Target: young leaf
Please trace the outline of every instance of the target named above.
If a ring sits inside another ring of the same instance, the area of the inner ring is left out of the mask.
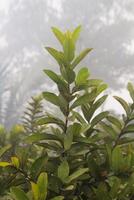
[[[19,159],[18,158],[14,156],[15,157],[11,157],[11,159],[13,166],[16,166],[14,167],[19,168],[20,164]]]
[[[17,187],[12,187],[10,190],[11,193],[15,199],[16,200],[29,200],[29,199],[25,193],[24,191]]]
[[[81,30],[81,25],[80,25],[73,31],[72,35],[73,41],[76,42],[79,37]]]
[[[8,162],[0,162],[0,167],[5,167],[13,165],[12,164]]]
[[[93,48],[88,48],[86,49],[80,53],[80,55],[76,57],[72,64],[71,63],[71,68],[74,69],[84,58],[92,49]]]
[[[69,165],[67,161],[65,159],[60,165],[58,168],[58,176],[64,183],[65,178],[68,177],[69,173]]]
[[[62,46],[65,38],[64,33],[61,32],[58,28],[54,27],[52,27],[52,30],[56,37],[59,41],[61,44]]]
[[[74,57],[75,53],[74,55],[75,51],[75,47],[74,42],[71,36],[71,34],[72,33],[68,32],[66,33],[66,37],[64,41],[63,46],[64,54],[66,62],[68,62],[68,63],[72,61]]]
[[[39,200],[45,200],[47,196],[47,190],[48,182],[48,178],[47,173],[43,172],[39,175],[37,182],[38,187],[39,191],[39,198],[40,196]]]
[[[39,188],[37,184],[33,182],[31,182],[31,186],[34,199],[35,200],[39,200],[39,194],[40,196],[39,189]]]
[[[97,95],[101,94],[104,90],[106,90],[108,86],[106,85],[108,84],[102,83],[104,84],[100,84],[97,89]]]
[[[76,83],[76,85],[82,85],[87,83],[87,79],[89,78],[89,73],[88,68],[81,68],[78,73],[75,81]]]
[[[58,63],[59,65],[64,63],[65,61],[64,62],[64,57],[62,53],[53,48],[49,47],[45,47],[45,48],[52,56]]]

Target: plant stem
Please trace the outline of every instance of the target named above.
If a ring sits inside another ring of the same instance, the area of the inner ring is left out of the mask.
[[[68,120],[70,108],[70,101],[68,101],[66,114],[65,119],[65,127],[64,132],[66,135],[68,124]],[[70,94],[70,85],[68,83],[68,90]]]

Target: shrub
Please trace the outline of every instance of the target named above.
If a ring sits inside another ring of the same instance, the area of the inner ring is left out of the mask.
[[[79,26],[72,32],[68,31],[64,33],[56,28],[51,28],[54,34],[60,43],[62,48],[60,51],[50,47],[46,47],[46,49],[59,65],[59,74],[49,69],[45,69],[44,72],[57,86],[57,93],[46,91],[42,93],[42,98],[57,107],[61,113],[60,115],[47,113],[43,116],[34,118],[32,122],[33,109],[29,108],[28,117],[21,135],[16,145],[7,146],[3,145],[0,151],[2,158],[8,149],[14,149],[11,154],[11,159],[1,159],[0,165],[1,167],[1,186],[4,185],[1,190],[1,195],[8,194],[11,199],[18,200],[63,200],[87,200],[132,200],[134,197],[134,154],[133,150],[134,116],[134,86],[129,82],[127,88],[133,102],[128,103],[120,97],[114,96],[124,109],[124,114],[120,117],[110,113],[109,111],[99,111],[108,96],[103,94],[108,86],[101,80],[91,78],[88,68],[82,67],[76,70],[76,68],[93,48],[87,48],[77,55],[75,49],[77,40],[80,33],[81,27]],[[9,143],[14,140],[14,136],[11,136]],[[33,97],[33,106],[36,100]],[[40,109],[40,99],[38,103]],[[34,126],[30,125],[34,122]]]

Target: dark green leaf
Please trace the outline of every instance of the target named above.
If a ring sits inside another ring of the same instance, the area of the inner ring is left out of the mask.
[[[10,190],[12,195],[14,196],[15,200],[29,200],[29,199],[25,193],[24,191],[17,187],[12,187],[11,190]]]

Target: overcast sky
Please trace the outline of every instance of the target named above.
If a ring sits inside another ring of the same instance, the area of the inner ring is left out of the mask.
[[[1,77],[0,82],[0,108],[1,118],[0,122],[5,124],[7,126],[17,122],[19,116],[21,116],[24,109],[24,105],[30,97],[44,90],[54,89],[54,85],[44,75],[42,71],[45,68],[51,68],[56,71],[57,70],[57,66],[48,54],[44,51],[43,47],[48,45],[58,47],[57,43],[51,32],[51,26],[56,26],[64,30],[68,28],[72,29],[81,24],[83,28],[77,47],[79,51],[86,47],[93,47],[94,49],[92,53],[85,59],[82,66],[87,66],[91,72],[92,77],[103,79],[109,86],[108,92],[111,96],[117,94],[129,99],[127,90],[125,88],[128,81],[132,81],[134,84],[134,0],[0,0],[0,73]],[[106,108],[115,109],[122,113],[121,107],[110,97],[106,104]]]

